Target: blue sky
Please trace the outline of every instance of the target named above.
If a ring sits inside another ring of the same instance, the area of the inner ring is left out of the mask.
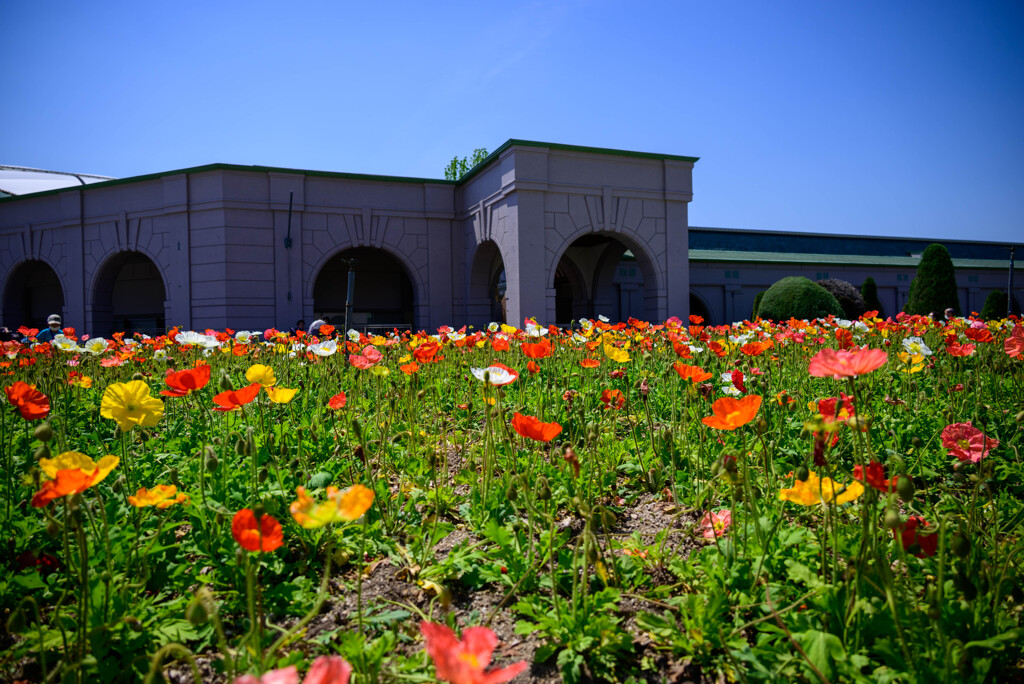
[[[0,163],[123,177],[217,162],[440,178],[447,160],[515,138],[696,156],[690,225],[1004,241],[1024,241],[1024,7],[1019,1],[675,2],[371,3],[361,2],[34,2],[10,0],[0,23]]]

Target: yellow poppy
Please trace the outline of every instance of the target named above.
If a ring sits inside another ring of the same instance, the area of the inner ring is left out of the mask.
[[[315,502],[306,492],[305,487],[296,487],[297,500],[290,505],[290,512],[297,523],[307,529],[316,529],[331,523],[354,521],[364,514],[373,502],[374,494],[370,489],[358,484],[342,491],[332,486],[327,488],[327,500],[321,504]]]
[[[834,482],[829,478],[819,478],[816,473],[810,472],[807,480],[796,480],[793,487],[788,489],[782,489],[779,494],[779,499],[805,506],[830,503],[834,498],[836,504],[844,504],[855,500],[863,494],[864,488],[860,482],[854,481],[844,487]]]
[[[121,430],[126,431],[137,425],[146,427],[155,426],[163,415],[164,407],[162,400],[150,396],[150,387],[142,380],[134,380],[126,383],[115,383],[107,387],[101,401],[101,416],[116,421]]]
[[[183,493],[177,493],[177,487],[174,485],[158,485],[150,489],[142,488],[138,490],[136,495],[129,496],[127,500],[132,505],[139,508],[153,506],[159,509],[164,509],[176,504],[184,502],[188,497]]]
[[[630,355],[625,349],[619,348],[605,342],[604,349],[604,353],[608,358],[617,363],[624,363],[630,361]]]
[[[69,451],[60,454],[52,459],[42,458],[39,462],[39,466],[43,473],[51,479],[56,479],[58,471],[65,470],[80,470],[92,478],[92,485],[101,481],[119,464],[119,458],[112,455],[103,456],[97,463],[86,455],[79,452]]]
[[[265,389],[270,399],[274,403],[285,404],[290,402],[298,391],[297,389],[278,387],[272,387],[268,386],[263,389]]]
[[[270,387],[276,384],[277,380],[274,371],[271,367],[265,366],[261,364],[255,364],[246,371],[246,378],[249,383],[258,383],[264,387]]]

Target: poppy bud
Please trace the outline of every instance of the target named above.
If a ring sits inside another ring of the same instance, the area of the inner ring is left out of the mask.
[[[1015,422],[1020,423],[1024,422],[1024,411],[1020,411],[1015,417]]]
[[[363,441],[362,434],[361,426],[357,418],[353,418],[351,427],[357,441],[361,442]]]
[[[140,372],[134,372],[131,379],[134,381],[143,381],[144,377],[142,373]]]
[[[884,517],[884,526],[889,529],[899,529],[903,523],[899,512],[893,508],[887,508]]]
[[[126,482],[125,477],[122,475],[115,480],[112,485],[113,492],[120,493],[123,489]]]
[[[733,489],[733,497],[736,502],[742,502],[744,499],[744,492],[742,486],[735,486]]]
[[[133,632],[140,633],[144,631],[144,627],[141,621],[137,618],[133,616],[126,616],[123,620]]]
[[[205,467],[211,472],[216,472],[219,467],[219,460],[216,455],[212,449],[206,452],[205,461]]]
[[[914,497],[916,489],[911,478],[905,475],[901,475],[898,480],[896,489],[899,497],[902,501],[907,502],[911,501]]]
[[[426,395],[426,390],[421,389],[416,393],[417,400],[423,400]]]
[[[516,501],[518,498],[518,489],[516,479],[512,478],[510,481],[505,493],[506,498],[510,501]]]
[[[252,506],[252,510],[255,516],[257,521],[260,521],[265,514],[266,514],[266,510],[264,505],[261,501]]]
[[[139,440],[143,443],[148,442],[151,438],[150,432],[144,429],[140,429],[139,434],[138,432]]]
[[[7,622],[7,628],[9,633],[14,634],[19,633],[26,628],[26,621],[24,612],[19,605],[9,616]]]
[[[912,439],[911,441],[912,445],[916,448],[920,448],[923,446],[923,442],[920,437],[919,437],[915,435]]]
[[[104,584],[108,584],[112,581],[113,577],[109,571],[106,570],[101,573],[100,578]]]
[[[755,429],[758,434],[764,434],[767,429],[767,423],[763,416],[759,416],[755,424]]]
[[[796,480],[801,481],[806,481],[809,477],[809,468],[805,465],[801,465],[796,472]]]
[[[43,422],[34,429],[34,438],[40,441],[46,443],[53,439],[54,433],[52,426],[47,422]]]
[[[49,537],[53,538],[57,538],[60,533],[61,527],[56,521],[50,520],[46,527],[46,532]]]
[[[259,471],[258,480],[260,483],[264,483],[267,479],[269,475],[267,468],[264,468]]]
[[[538,500],[545,501],[551,499],[552,495],[548,479],[542,475],[537,480],[536,490]]]
[[[222,369],[220,376],[218,380],[218,385],[219,389],[223,392],[230,391],[234,389],[233,384],[230,377],[226,371]]]
[[[45,443],[43,445],[37,448],[34,453],[34,457],[38,460],[44,458],[50,458],[51,454],[49,447]]]
[[[239,439],[235,442],[234,449],[236,455],[241,456],[246,456],[246,443],[244,439]]]
[[[185,611],[185,618],[190,624],[197,627],[205,624],[209,618],[209,613],[203,601],[196,595],[189,603]]]

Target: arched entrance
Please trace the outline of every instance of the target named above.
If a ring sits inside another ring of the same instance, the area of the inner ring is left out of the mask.
[[[331,323],[340,328],[345,324],[345,309],[348,287],[350,264],[354,275],[354,294],[348,327],[363,330],[412,329],[415,322],[415,300],[413,284],[403,264],[385,250],[367,247],[343,250],[327,261],[317,274],[313,290],[314,317],[327,317]]]
[[[469,294],[467,304],[467,323],[481,327],[493,321],[507,323],[505,303],[506,285],[504,265],[500,251],[495,241],[487,240],[478,245],[473,261],[470,277]]]
[[[54,313],[63,315],[64,297],[63,291],[58,275],[50,265],[45,262],[37,260],[30,260],[21,263],[9,272],[3,298],[3,324],[13,330],[22,325],[44,329],[47,316]]]
[[[690,294],[690,315],[693,315],[703,317],[705,325],[714,325],[709,307],[706,304],[701,297],[692,292]]]
[[[563,325],[581,317],[605,316],[614,322],[627,320],[631,317],[647,320],[655,320],[657,316],[656,297],[657,281],[653,266],[644,253],[610,234],[593,233],[585,235],[572,242],[560,258],[554,274],[552,286],[555,291],[555,312],[558,325]]]
[[[109,259],[99,271],[95,281],[92,300],[92,330],[88,331],[92,336],[108,336],[112,333],[122,331],[128,334],[136,332],[153,335],[166,333],[165,309],[166,291],[163,279],[157,266],[151,259],[139,252],[121,252]]]

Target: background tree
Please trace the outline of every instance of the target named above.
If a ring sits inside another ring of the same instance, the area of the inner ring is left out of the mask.
[[[759,314],[759,310],[761,302],[766,291],[761,291],[756,294],[752,309],[751,318],[752,321],[756,320]]]
[[[488,156],[488,152],[486,148],[478,148],[473,151],[472,156],[467,159],[466,157],[460,158],[456,156],[449,162],[444,171],[446,180],[459,180],[484,160]]]
[[[980,316],[983,320],[998,320],[1006,317],[1008,299],[1006,293],[1000,290],[996,290],[989,293],[983,306]]]
[[[913,315],[923,315],[934,314],[938,317],[943,315],[945,309],[952,308],[955,315],[960,315],[960,311],[954,266],[946,248],[940,244],[931,244],[925,249],[918,266],[915,278],[911,284],[908,300],[903,311]]]
[[[880,316],[884,316],[883,308],[878,297],[877,286],[873,278],[870,276],[866,278],[861,287],[861,295],[864,301],[867,310],[874,310],[878,311]]]
[[[864,300],[857,288],[847,281],[838,279],[824,279],[816,282],[831,293],[839,303],[843,310],[843,314],[847,319],[856,320],[868,310]]]

